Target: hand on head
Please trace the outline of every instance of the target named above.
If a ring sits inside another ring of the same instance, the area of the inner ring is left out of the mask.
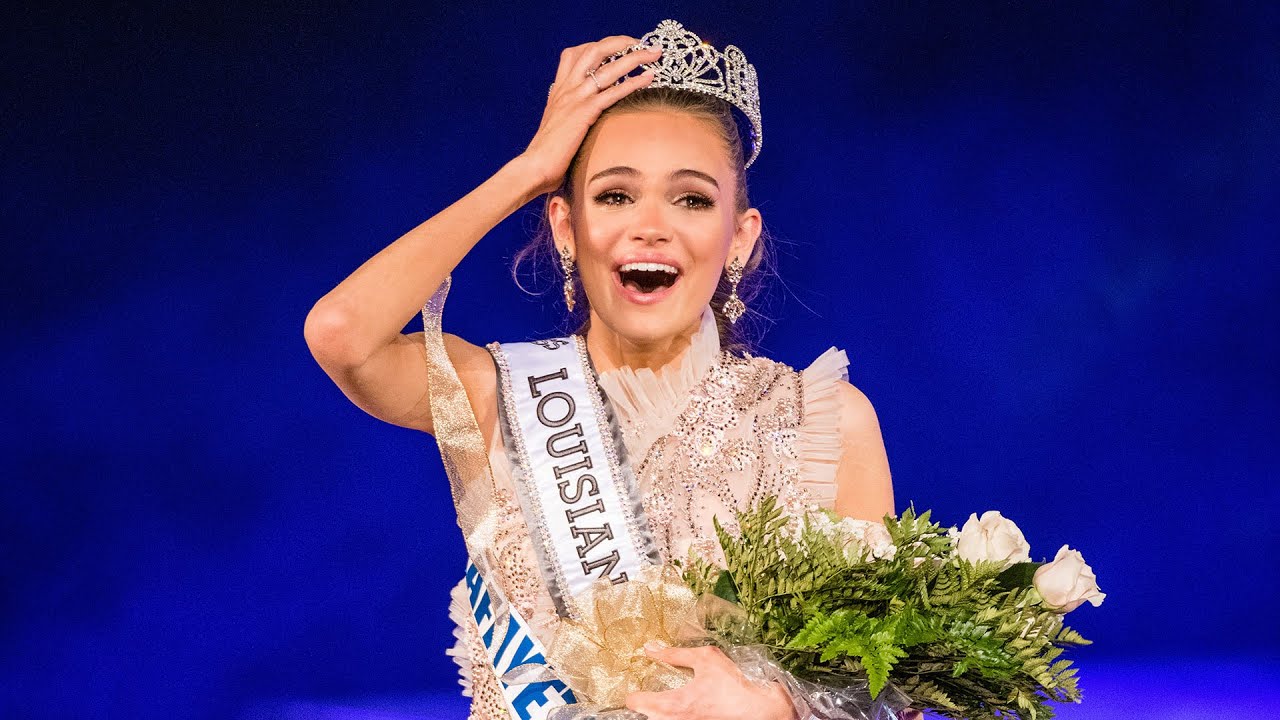
[[[662,55],[659,49],[629,50],[640,42],[636,38],[628,36],[612,36],[599,41],[565,49],[562,53],[555,80],[551,87],[542,119],[538,129],[523,155],[541,178],[540,192],[549,192],[559,186],[574,156],[591,126],[605,109],[626,95],[652,83],[653,71],[630,75],[641,63],[652,63]]]

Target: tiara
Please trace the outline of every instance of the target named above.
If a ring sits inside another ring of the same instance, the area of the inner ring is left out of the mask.
[[[654,78],[648,87],[668,87],[708,94],[726,101],[742,112],[750,122],[751,153],[745,164],[748,168],[758,155],[762,145],[762,130],[757,73],[740,49],[732,45],[725,45],[723,52],[718,51],[675,20],[667,19],[641,38],[640,44],[661,47],[662,54],[657,62],[641,66],[654,70]]]

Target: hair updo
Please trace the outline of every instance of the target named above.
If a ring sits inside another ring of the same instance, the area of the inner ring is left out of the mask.
[[[519,285],[518,270],[525,261],[546,262],[558,270],[559,264],[547,210],[552,197],[561,196],[573,207],[574,182],[580,171],[583,149],[601,120],[611,114],[655,110],[673,110],[711,121],[717,129],[727,151],[730,165],[736,175],[734,209],[738,214],[751,207],[748,195],[743,144],[730,104],[709,94],[666,87],[649,88],[633,91],[605,110],[590,130],[572,159],[561,185],[546,196],[546,205],[535,237],[516,254],[511,272]],[[722,307],[730,295],[731,287],[724,272],[710,302],[716,321],[722,349],[745,352],[751,345],[740,321],[753,314],[751,302],[761,291],[761,279],[770,260],[769,243],[763,229],[749,257],[745,260],[742,279],[736,293],[748,306],[748,313],[735,325],[729,322]],[[568,322],[577,325],[575,332],[582,333],[589,327],[588,301],[581,282],[575,284],[575,309]]]

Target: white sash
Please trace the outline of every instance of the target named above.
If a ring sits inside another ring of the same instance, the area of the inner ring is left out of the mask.
[[[491,344],[489,348],[499,369],[501,423],[520,501],[546,583],[561,616],[575,615],[570,599],[601,578],[623,583],[645,564],[656,564],[660,559],[643,513],[641,501],[616,423],[598,385],[582,337],[574,337],[526,343]]]

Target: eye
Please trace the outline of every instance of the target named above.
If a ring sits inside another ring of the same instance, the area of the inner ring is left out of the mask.
[[[619,190],[609,190],[595,196],[594,200],[599,204],[610,206],[623,204],[631,199],[627,194]]]
[[[705,209],[713,207],[715,203],[713,200],[699,193],[689,193],[679,198],[676,203],[683,203],[685,208],[692,209]]]

